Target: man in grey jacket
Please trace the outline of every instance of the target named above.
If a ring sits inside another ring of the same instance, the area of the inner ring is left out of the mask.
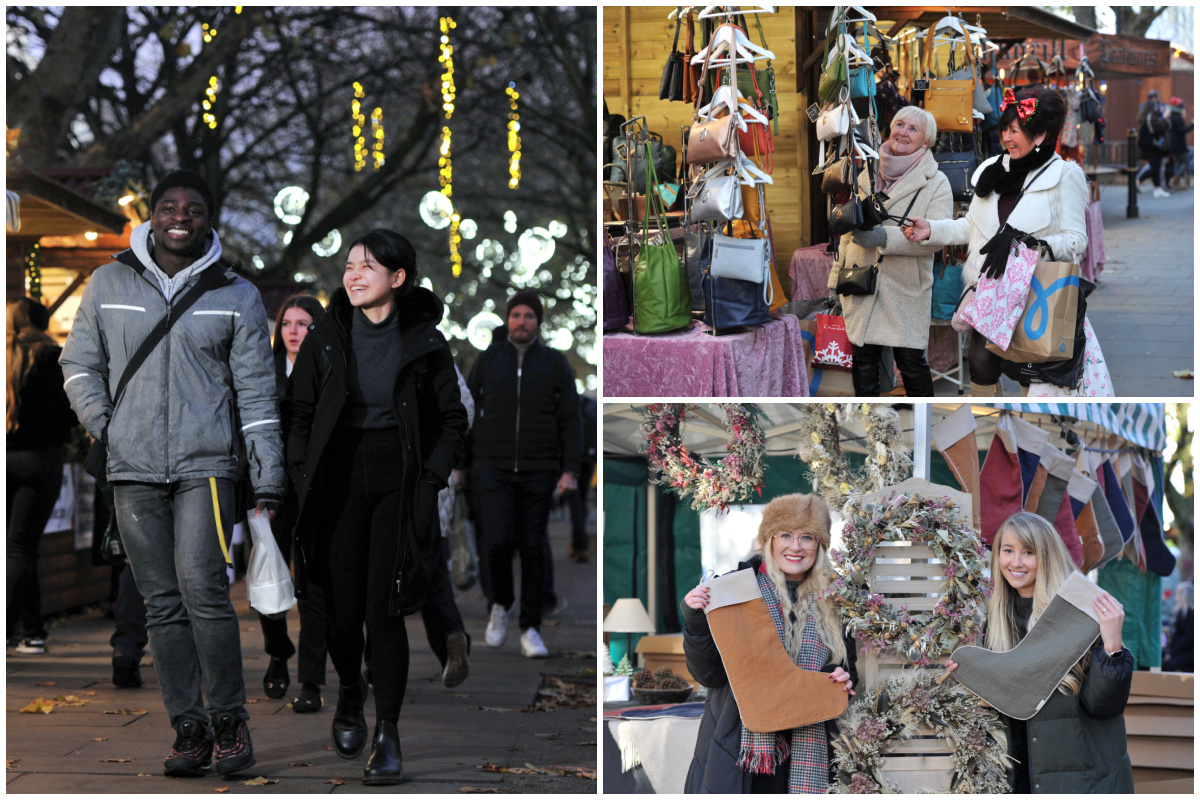
[[[177,737],[163,768],[168,776],[199,777],[208,771],[215,752],[216,769],[223,776],[246,770],[256,762],[248,730],[238,622],[229,596],[225,567],[235,512],[233,492],[247,458],[258,514],[272,515],[284,492],[281,428],[265,308],[255,287],[219,263],[221,244],[210,224],[215,205],[212,191],[198,173],[179,169],[163,178],[151,194],[151,220],[132,231],[131,248],[92,273],[61,358],[66,391],[78,416],[91,435],[107,445],[107,477],[113,486],[117,519],[137,586],[146,601],[149,641],[165,705]],[[134,353],[161,319],[175,312],[180,299],[210,270],[206,291],[179,316],[130,379],[115,405],[112,394]]]

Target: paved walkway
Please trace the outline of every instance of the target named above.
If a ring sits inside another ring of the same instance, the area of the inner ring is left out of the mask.
[[[1172,191],[1170,198],[1153,198],[1149,191],[1138,196],[1140,219],[1126,219],[1127,187],[1123,184],[1101,187],[1107,259],[1094,294],[1089,299],[1089,315],[1103,349],[1118,397],[1193,397],[1195,381],[1172,377],[1175,370],[1194,370],[1195,231],[1194,190]]]
[[[485,604],[478,586],[458,597],[472,642],[471,675],[462,686],[448,690],[441,685],[439,664],[427,646],[419,614],[407,618],[413,658],[400,728],[407,783],[393,787],[362,787],[361,778],[368,753],[353,761],[342,760],[330,748],[329,733],[337,687],[324,687],[325,707],[316,714],[296,715],[286,705],[299,686],[293,683],[287,699],[271,700],[263,696],[261,680],[267,666],[257,615],[248,609],[242,582],[232,592],[241,623],[250,726],[258,764],[240,778],[169,779],[162,775],[162,759],[173,741],[153,667],[143,665],[144,688],[118,691],[111,683],[111,624],[97,608],[60,620],[49,635],[47,654],[37,657],[8,653],[6,727],[7,793],[150,793],[171,794],[224,792],[313,793],[353,792],[448,793],[474,787],[477,792],[595,793],[596,780],[548,773],[502,773],[478,769],[485,763],[505,768],[554,767],[596,769],[596,560],[580,565],[567,560],[568,522],[551,523],[557,589],[570,603],[556,618],[544,622],[542,633],[552,656],[545,660],[523,659],[514,633],[502,648],[493,650],[484,645]],[[50,714],[18,712],[36,699],[62,695],[86,701],[83,705],[58,704]],[[575,707],[533,711],[534,704],[561,705],[569,696],[587,697]],[[278,783],[248,786],[241,781],[258,775]],[[367,721],[373,730],[373,700],[367,699]],[[289,616],[292,635],[299,629],[295,609]],[[288,663],[293,682],[297,662]]]

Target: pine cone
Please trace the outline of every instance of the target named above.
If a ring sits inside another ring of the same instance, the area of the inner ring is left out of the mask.
[[[688,683],[680,677],[672,674],[668,677],[659,681],[658,688],[662,689],[677,690],[681,690],[688,687]]]
[[[656,688],[656,681],[654,676],[649,670],[643,670],[638,672],[633,676],[632,683],[634,687],[644,689],[652,689]]]
[[[670,667],[666,665],[663,665],[653,672],[655,677],[660,682],[674,675],[674,674]]]

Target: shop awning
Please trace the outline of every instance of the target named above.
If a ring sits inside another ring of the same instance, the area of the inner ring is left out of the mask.
[[[1062,52],[1064,67],[1072,74],[1080,62],[1080,49],[1081,45],[1097,80],[1170,75],[1172,67],[1172,47],[1169,41],[1098,33],[1085,40],[1038,39],[1026,42],[1042,60],[1049,61],[1055,52]],[[1012,59],[1006,59],[999,62],[1001,66],[1006,66]]]
[[[33,172],[14,169],[7,174],[6,189],[19,195],[20,232],[13,235],[32,240],[47,236],[78,235],[89,231],[122,233],[128,220],[124,215],[104,207],[68,188],[59,182]]]
[[[954,13],[973,25],[978,21],[988,32],[989,38],[997,43],[1020,41],[1027,39],[1087,39],[1097,31],[1042,9],[1030,6],[954,6]],[[878,18],[880,31],[893,36],[908,24],[926,28],[948,15],[945,7],[914,6],[867,6],[868,10]]]
[[[1158,452],[1166,447],[1165,406],[1157,403],[991,403],[994,407],[1026,412],[1050,414],[1092,422],[1120,436],[1133,444]]]

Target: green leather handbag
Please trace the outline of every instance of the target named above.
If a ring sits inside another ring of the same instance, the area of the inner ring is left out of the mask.
[[[658,192],[652,189],[658,182],[647,144],[647,153],[644,162],[646,171],[647,199],[646,213],[643,222],[641,247],[633,265],[633,328],[635,333],[665,333],[690,326],[692,321],[690,289],[685,269],[671,240],[664,217],[663,204]],[[651,244],[649,227],[650,215],[654,215],[663,240],[662,244]]]

